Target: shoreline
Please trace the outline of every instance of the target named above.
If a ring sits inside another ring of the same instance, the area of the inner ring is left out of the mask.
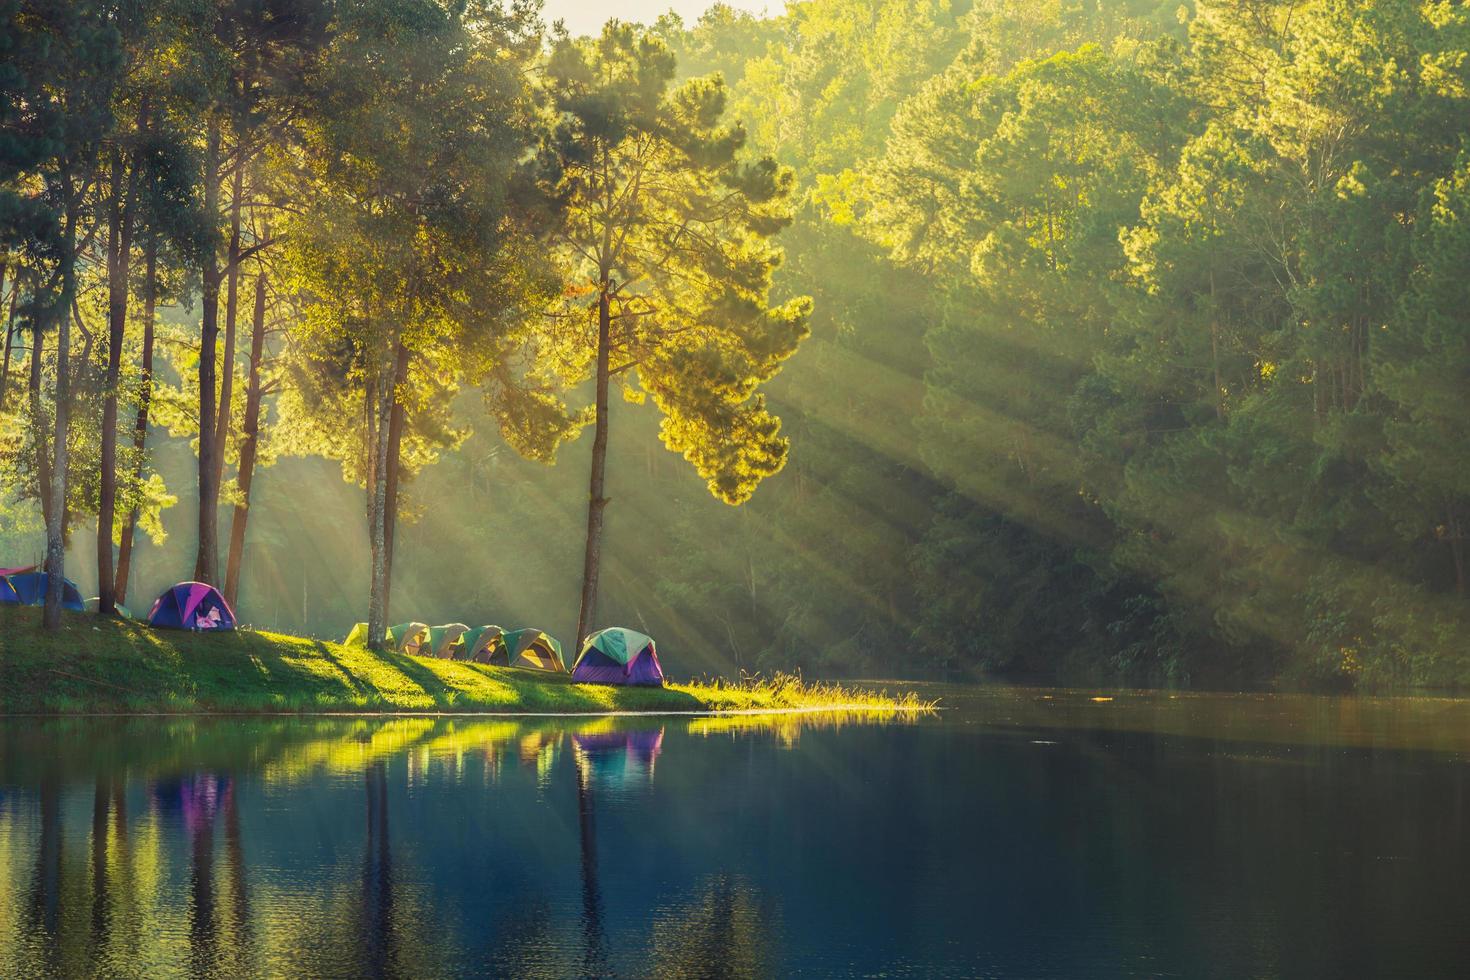
[[[288,711],[211,709],[207,710],[83,712],[0,711],[0,721],[13,719],[156,718],[494,718],[517,719],[574,718],[755,717],[841,713],[927,715],[949,710],[937,704],[927,704],[915,707],[899,704],[888,706],[869,704],[832,703],[797,707],[617,710],[601,711],[514,711],[312,710]]]
[[[41,630],[38,607],[0,606],[0,717],[163,716],[531,716],[700,715],[817,712],[927,713],[933,706],[912,694],[899,695],[782,675],[736,681],[719,679],[645,687],[573,684],[568,675],[385,652],[323,640],[247,630],[211,634],[152,629],[132,621],[69,613],[59,631]]]

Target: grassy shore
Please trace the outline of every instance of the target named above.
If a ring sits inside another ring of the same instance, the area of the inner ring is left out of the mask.
[[[503,712],[718,711],[837,707],[914,711],[925,708],[918,700],[836,685],[809,684],[788,676],[742,683],[718,681],[674,684],[658,689],[572,684],[566,676],[369,651],[363,647],[247,630],[214,635],[149,629],[136,623],[68,613],[59,632],[41,630],[39,609],[0,605],[0,714],[42,713],[55,714],[131,712]]]

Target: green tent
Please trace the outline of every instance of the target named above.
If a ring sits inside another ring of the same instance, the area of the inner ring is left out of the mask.
[[[419,622],[409,622],[390,627],[388,631],[388,640],[391,647],[399,653],[424,656],[428,655],[426,648],[429,641],[429,626]]]
[[[505,631],[499,625],[484,625],[469,629],[462,638],[463,657],[471,661],[488,664],[494,662],[505,664],[504,646],[502,638]],[[497,661],[492,659],[497,655],[501,658]]]
[[[458,623],[429,627],[429,639],[423,654],[441,659],[464,659],[462,638],[469,630],[468,626]]]
[[[541,630],[528,628],[509,631],[502,635],[503,655],[507,666],[554,672],[566,673],[561,644],[555,638]],[[491,659],[492,663],[501,662]]]
[[[424,648],[429,642],[429,627],[423,623],[411,622],[389,627],[387,631],[387,639],[388,647],[396,652],[417,655],[428,655]],[[344,641],[346,645],[366,646],[368,635],[368,623],[358,622],[352,629]]]
[[[521,629],[506,631],[497,626],[483,626],[470,631],[463,637],[468,658],[478,663],[564,673],[566,672],[561,645],[555,638],[538,629]]]

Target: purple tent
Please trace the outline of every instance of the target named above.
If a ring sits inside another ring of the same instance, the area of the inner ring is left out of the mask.
[[[156,627],[200,631],[233,630],[236,625],[235,615],[222,595],[212,585],[196,582],[183,582],[169,588],[156,601],[147,618],[148,625]]]
[[[647,782],[653,778],[656,759],[660,755],[664,730],[660,728],[656,730],[585,733],[574,733],[571,738],[578,753],[578,762],[597,785],[626,786]]]
[[[151,786],[151,794],[161,813],[168,818],[181,816],[185,827],[192,833],[207,829],[214,824],[220,812],[229,806],[233,790],[233,782],[230,776],[204,772],[162,781]]]
[[[572,671],[572,682],[649,686],[662,686],[664,678],[652,638],[633,630],[615,627],[601,630],[587,637]]]

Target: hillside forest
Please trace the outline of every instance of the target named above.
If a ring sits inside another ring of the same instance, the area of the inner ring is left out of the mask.
[[[521,0],[0,0],[0,565],[61,569],[103,608],[146,609],[161,588],[187,578],[217,583],[254,626],[338,638],[355,622],[486,622],[543,627],[565,640],[616,623],[650,632],[675,674],[799,669],[813,676],[1078,678],[1199,686],[1464,687],[1470,666],[1470,4],[1417,0],[797,0],[770,18],[716,6],[695,22],[609,23],[598,37],[573,38]]]

